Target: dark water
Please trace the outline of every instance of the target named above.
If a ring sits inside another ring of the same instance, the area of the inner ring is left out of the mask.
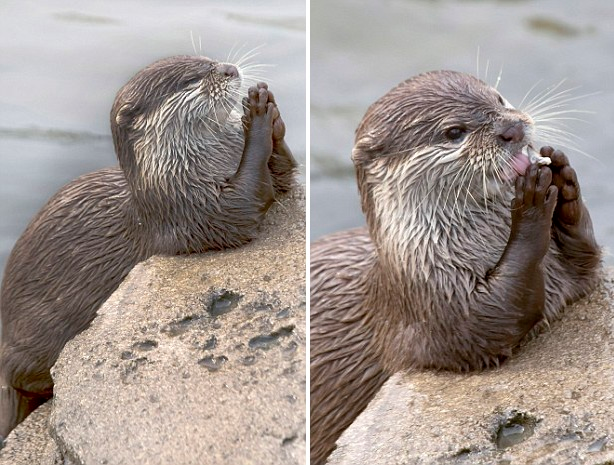
[[[391,1],[311,0],[311,238],[315,239],[328,232],[363,224],[350,158],[354,130],[369,105],[399,82],[415,74],[435,69],[451,69],[477,74],[484,78],[488,62],[488,82],[493,83],[502,68],[501,92],[513,104],[518,104],[535,83],[540,91],[565,79],[563,88],[571,89],[574,96],[586,96],[572,102],[572,107],[588,112],[578,116],[585,121],[568,121],[567,130],[579,137],[579,147],[595,159],[571,150],[566,150],[578,174],[593,221],[598,242],[609,249],[608,264],[614,264],[614,185],[610,180],[614,174],[614,58],[614,2],[594,0],[457,1],[397,0]]]
[[[194,36],[195,49],[210,57],[224,62],[232,49],[240,55],[258,46],[258,56],[252,61],[272,65],[264,73],[277,99],[287,127],[287,141],[301,165],[305,160],[305,49],[305,3],[301,0],[279,2],[272,0],[258,2],[244,1],[129,1],[115,2],[92,1],[77,3],[66,0],[43,2],[5,0],[0,5],[0,267],[1,271],[13,244],[34,214],[59,187],[83,173],[115,164],[108,119],[115,93],[138,70],[159,58],[180,54],[195,54],[190,33]]]

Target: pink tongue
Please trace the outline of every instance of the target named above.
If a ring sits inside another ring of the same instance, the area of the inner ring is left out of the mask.
[[[512,166],[516,172],[520,175],[524,175],[528,166],[531,164],[527,156],[519,152],[514,157],[511,162]]]

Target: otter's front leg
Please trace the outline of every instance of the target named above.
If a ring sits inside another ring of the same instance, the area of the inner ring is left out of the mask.
[[[540,155],[551,158],[552,184],[558,188],[558,197],[552,224],[552,236],[566,261],[573,268],[574,274],[585,277],[594,275],[600,260],[600,250],[595,240],[590,215],[582,200],[580,188],[575,171],[570,165],[569,160],[562,151],[555,150],[551,147],[541,147]]]
[[[482,301],[482,310],[489,318],[501,316],[501,341],[494,340],[494,349],[500,341],[510,349],[517,345],[520,341],[542,317],[545,303],[544,275],[542,261],[549,248],[552,217],[556,204],[557,188],[551,185],[552,173],[548,167],[539,167],[535,163],[526,169],[525,176],[519,176],[516,182],[516,194],[511,206],[511,227],[510,236],[501,258],[488,279],[489,291]],[[492,315],[493,310],[496,306],[503,310],[500,315]],[[485,330],[489,330],[490,323],[487,322]]]

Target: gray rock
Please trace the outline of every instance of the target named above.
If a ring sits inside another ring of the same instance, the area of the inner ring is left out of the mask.
[[[328,460],[330,465],[383,464],[514,464],[614,464],[614,271],[610,269],[602,287],[590,296],[567,309],[562,320],[521,349],[518,354],[498,369],[471,374],[433,373],[398,373],[391,377],[367,408],[338,440],[338,447]]]
[[[47,449],[54,444],[48,433],[48,419],[51,408],[51,402],[47,402],[39,407],[16,428],[11,433],[6,440],[4,447],[0,452],[0,465],[22,465],[47,464],[43,459],[49,455]],[[49,465],[53,465],[52,461]]]
[[[23,464],[60,464],[304,464],[306,455],[305,434],[306,391],[305,334],[305,194],[302,188],[273,207],[267,216],[259,239],[239,249],[190,256],[154,257],[136,266],[119,288],[101,308],[91,327],[67,344],[52,372],[55,384],[53,404],[48,421],[52,442],[38,441],[47,451],[46,456]],[[21,431],[21,425],[8,438],[7,447]]]

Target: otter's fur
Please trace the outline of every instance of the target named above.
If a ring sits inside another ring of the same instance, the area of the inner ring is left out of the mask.
[[[16,243],[7,264],[1,290],[2,342],[0,350],[0,436],[4,436],[37,406],[52,395],[53,383],[49,372],[65,343],[88,326],[100,306],[118,286],[135,264],[155,254],[182,254],[239,246],[255,237],[259,223],[277,193],[292,187],[295,162],[283,139],[285,129],[272,95],[264,83],[252,88],[243,102],[245,114],[241,117],[233,108],[241,90],[239,70],[233,65],[216,62],[204,57],[177,56],[158,61],[139,72],[119,92],[111,110],[111,129],[119,167],[104,169],[80,177],[61,189],[39,212]]]
[[[587,294],[597,283],[600,253],[594,239],[590,217],[581,200],[575,175],[563,153],[544,147],[540,154],[553,160],[550,168],[531,165],[521,157],[533,143],[534,122],[530,116],[513,108],[496,90],[470,75],[447,71],[425,73],[401,83],[369,108],[357,130],[353,157],[367,227],[327,236],[311,246],[311,464],[323,464],[340,433],[352,422],[390,375],[399,370],[426,368],[460,371],[480,369],[499,364],[528,333],[556,319],[565,305]]]

